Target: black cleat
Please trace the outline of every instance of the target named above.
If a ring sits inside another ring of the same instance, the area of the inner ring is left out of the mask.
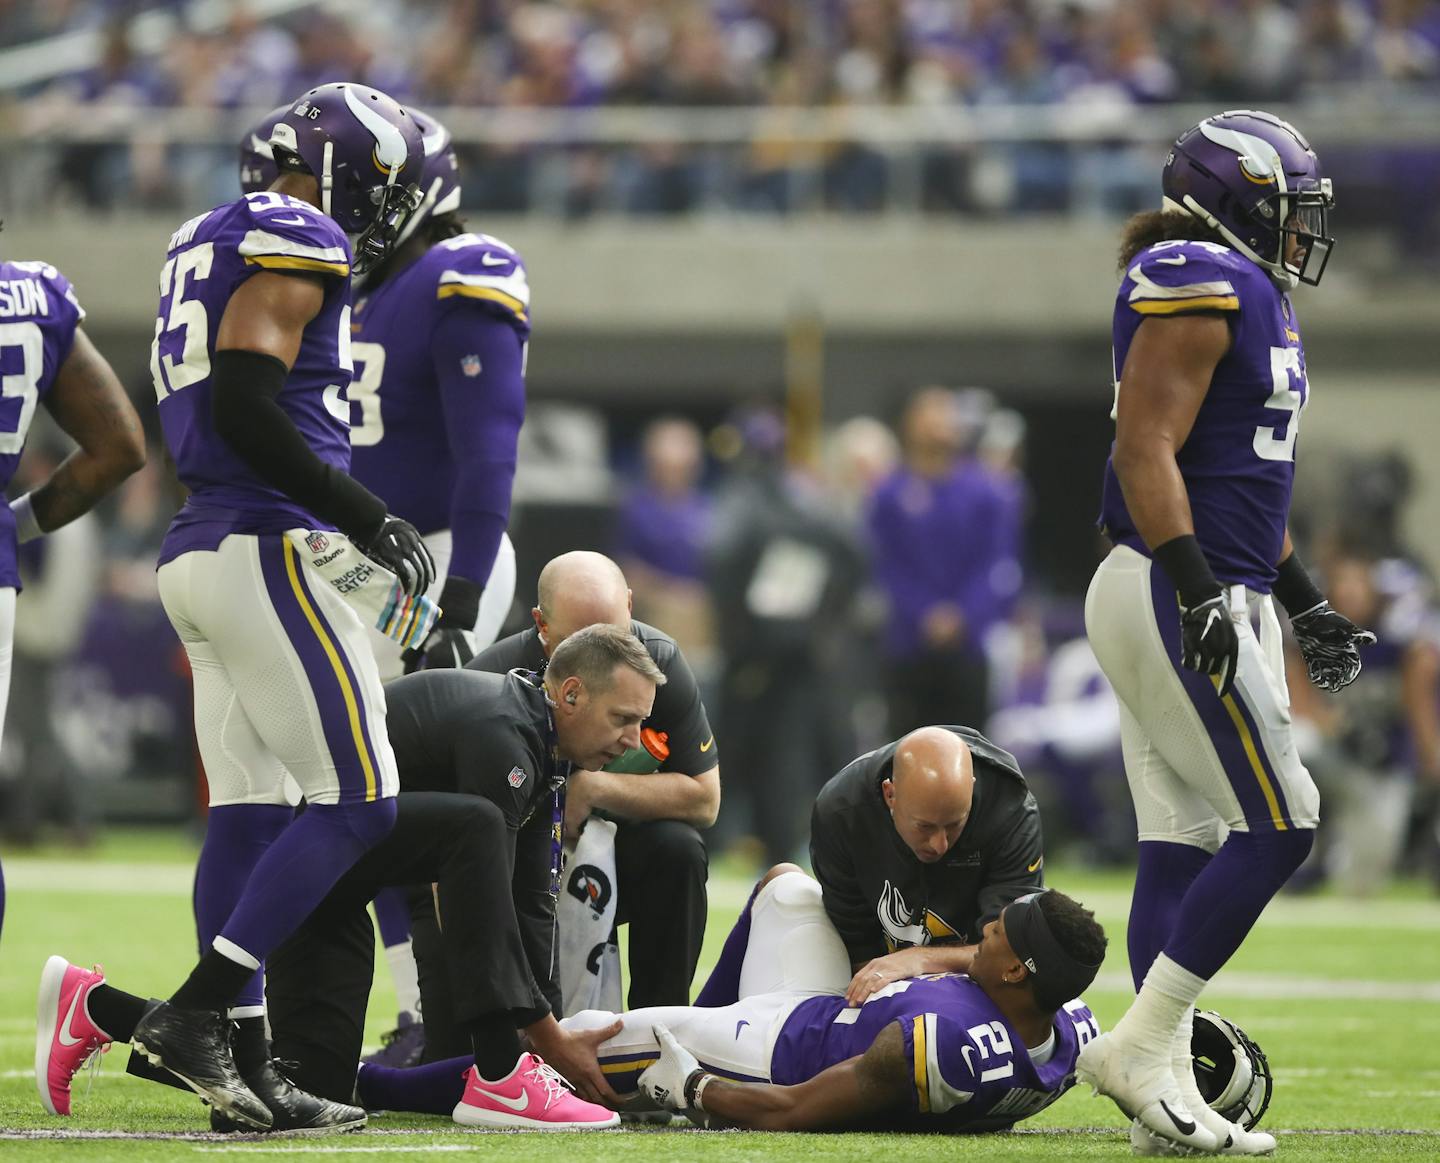
[[[258,1069],[245,1075],[245,1082],[267,1107],[272,1115],[269,1131],[275,1133],[316,1134],[357,1131],[366,1126],[367,1114],[363,1109],[315,1096],[296,1087],[273,1059],[267,1059]],[[252,1129],[217,1109],[211,1111],[211,1130],[224,1133],[243,1133]]]
[[[154,1064],[169,1070],[217,1110],[225,1112],[238,1123],[251,1130],[268,1130],[272,1120],[270,1110],[249,1088],[236,1069],[230,1046],[230,1021],[221,1012],[181,1009],[168,1002],[159,1002],[147,1010],[135,1029],[131,1044]]]

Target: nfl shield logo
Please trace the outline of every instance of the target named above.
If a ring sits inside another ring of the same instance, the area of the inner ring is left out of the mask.
[[[466,377],[474,378],[479,375],[482,369],[479,357],[475,354],[470,354],[463,357],[460,362],[461,370]]]
[[[324,552],[329,546],[328,538],[322,533],[317,531],[309,534],[306,538],[306,543],[311,552],[318,554]]]
[[[527,773],[521,767],[517,766],[512,768],[508,775],[507,780],[511,787],[517,789],[523,784],[527,777]]]

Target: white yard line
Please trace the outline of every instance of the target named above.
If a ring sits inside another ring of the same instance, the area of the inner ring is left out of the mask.
[[[5,868],[7,887],[14,892],[70,894],[74,893],[190,897],[193,884],[193,866],[183,863],[78,861],[7,858]],[[1372,901],[1361,904],[1325,897],[1287,897],[1282,895],[1267,908],[1261,923],[1262,927],[1351,928],[1360,914],[1367,929],[1440,932],[1440,901]],[[715,879],[708,888],[712,908],[739,912],[749,897],[749,887],[732,880]],[[1107,919],[1123,917],[1129,910],[1130,892],[1111,889],[1084,894],[1084,903]]]

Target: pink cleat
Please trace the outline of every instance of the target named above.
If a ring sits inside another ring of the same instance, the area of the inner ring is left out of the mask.
[[[465,1090],[451,1117],[462,1126],[524,1130],[588,1130],[617,1127],[621,1121],[618,1113],[579,1098],[569,1087],[564,1078],[537,1056],[524,1052],[509,1075],[494,1083],[480,1079],[473,1065],[467,1072]]]
[[[99,966],[91,971],[71,964],[59,956],[52,956],[46,962],[39,987],[35,1066],[36,1081],[42,1103],[49,1114],[68,1116],[71,1112],[71,1081],[95,1053],[106,1050],[113,1040],[90,1020],[86,1000],[91,990],[105,981]]]

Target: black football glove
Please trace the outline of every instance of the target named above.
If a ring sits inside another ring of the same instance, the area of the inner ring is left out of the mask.
[[[421,669],[461,668],[474,657],[472,632],[477,620],[483,587],[457,574],[446,578],[440,598],[441,614],[433,630],[423,645],[403,652],[404,673],[409,674]]]
[[[1291,618],[1291,628],[1305,662],[1310,681],[1318,688],[1331,692],[1337,692],[1354,681],[1363,667],[1358,647],[1374,644],[1377,640],[1375,633],[1359,628],[1347,618],[1333,609],[1326,600]]]
[[[1192,670],[1219,678],[1217,693],[1223,699],[1233,688],[1238,664],[1239,642],[1236,626],[1230,615],[1227,595],[1223,591],[1190,607],[1181,606],[1182,652],[1182,665]]]
[[[459,629],[437,627],[431,633],[422,646],[409,649],[402,653],[405,674],[411,674],[418,670],[425,670],[463,667],[475,656],[469,633]]]
[[[364,554],[397,575],[407,595],[417,596],[425,593],[434,581],[435,567],[429,551],[415,527],[410,522],[387,514],[378,529],[369,537],[355,540],[355,544]]]

